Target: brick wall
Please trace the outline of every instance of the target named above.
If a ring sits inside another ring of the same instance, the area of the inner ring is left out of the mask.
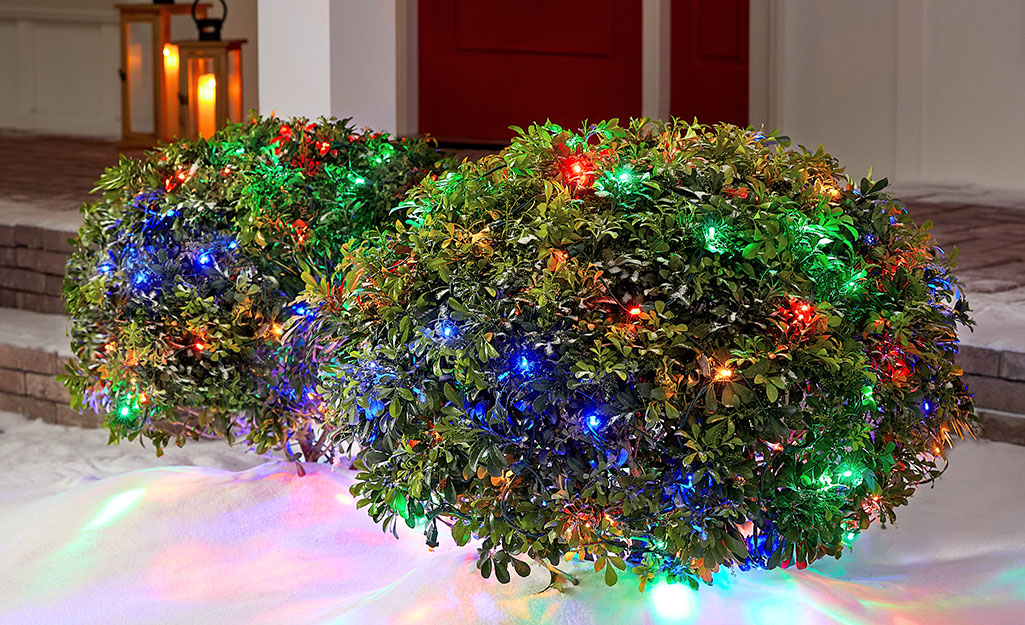
[[[69,407],[70,398],[66,388],[56,380],[56,374],[64,372],[66,359],[55,353],[0,344],[0,411],[7,411],[57,424],[87,427],[98,427],[102,421],[101,417],[90,411],[80,414]]]
[[[72,233],[21,225],[0,225],[0,306],[53,314],[63,314],[64,308],[61,298],[64,270],[71,249],[67,242]]]
[[[1025,353],[981,348],[968,345],[960,345],[957,362],[965,369],[964,380],[975,397],[976,411],[982,422],[985,436],[990,439],[1025,445],[1025,419],[1021,414],[1025,404]]]

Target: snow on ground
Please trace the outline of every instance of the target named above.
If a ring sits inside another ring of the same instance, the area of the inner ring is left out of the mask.
[[[628,577],[611,591],[582,563],[567,566],[582,577],[582,585],[563,592],[545,588],[549,577],[543,569],[507,585],[480,578],[473,566],[474,550],[445,546],[429,552],[417,530],[403,531],[401,541],[382,533],[347,494],[352,473],[322,465],[308,466],[309,475],[299,478],[290,464],[248,456],[217,443],[192,443],[158,460],[137,445],[107,448],[104,432],[52,426],[0,413],[0,589],[0,625],[169,624],[396,624],[547,623],[593,625],[601,623],[680,624],[1008,625],[1025,621],[1025,448],[983,441],[962,443],[951,452],[952,468],[934,488],[923,488],[900,517],[900,530],[874,528],[856,540],[854,552],[803,571],[759,571],[718,577],[715,586],[696,593],[680,586],[656,585],[641,595]]]
[[[169,447],[162,458],[157,458],[153,446],[126,442],[116,446],[107,446],[109,433],[104,429],[86,429],[54,425],[0,411],[0,514],[9,506],[40,498],[105,478],[135,470],[180,465],[190,465],[239,471],[264,463],[268,459],[245,453],[240,447],[232,448],[219,441],[191,441],[183,448]],[[0,575],[0,596],[2,596],[3,579]],[[0,554],[0,568],[4,558]]]

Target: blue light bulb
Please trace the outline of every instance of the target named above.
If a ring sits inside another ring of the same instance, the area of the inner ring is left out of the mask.
[[[208,266],[212,260],[211,256],[209,252],[203,252],[198,258],[198,263],[203,266]]]
[[[524,355],[519,357],[517,367],[520,372],[525,373],[529,372],[532,368],[531,363],[527,356]]]
[[[597,429],[601,424],[601,419],[599,415],[592,413],[587,419],[588,426],[592,429]]]

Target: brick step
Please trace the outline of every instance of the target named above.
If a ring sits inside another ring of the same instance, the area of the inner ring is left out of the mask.
[[[7,411],[53,423],[86,427],[100,427],[103,418],[90,411],[82,415],[69,407],[70,397],[64,386],[57,381],[56,374],[64,372],[64,366],[71,354],[66,333],[67,318],[63,316],[9,308],[0,308],[0,411]]]
[[[71,249],[66,241],[75,235],[82,218],[77,211],[42,211],[25,205],[0,202],[0,306],[51,314],[63,314],[64,308],[61,298],[64,271]]]
[[[102,419],[94,413],[79,414],[69,408],[69,395],[54,377],[64,371],[64,365],[71,353],[66,334],[67,317],[0,307],[0,409],[59,424],[93,427],[101,425]],[[958,359],[966,371],[965,378],[975,396],[978,412],[984,427],[984,436],[992,440],[1025,445],[1025,353],[962,344]]]

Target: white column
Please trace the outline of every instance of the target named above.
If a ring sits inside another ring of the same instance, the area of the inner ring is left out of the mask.
[[[642,115],[654,119],[669,119],[671,77],[670,72],[671,12],[671,0],[643,0],[642,8]]]
[[[397,128],[398,101],[397,28],[396,1],[331,0],[331,113],[336,117],[351,117],[356,125],[384,131],[395,132]]]
[[[410,93],[409,58],[416,53],[407,43],[409,28],[404,27],[400,42],[400,18],[410,18],[408,0],[377,1],[353,0],[259,0],[259,88],[260,109],[263,114],[274,112],[281,117],[299,115],[314,118],[323,114],[341,118],[352,117],[354,124],[376,130],[415,132],[415,119],[410,120],[409,105],[416,93]]]
[[[302,116],[312,118],[332,114],[331,97],[331,22],[330,18],[331,0],[259,0],[258,9],[259,108],[262,115],[275,114],[279,117]]]

